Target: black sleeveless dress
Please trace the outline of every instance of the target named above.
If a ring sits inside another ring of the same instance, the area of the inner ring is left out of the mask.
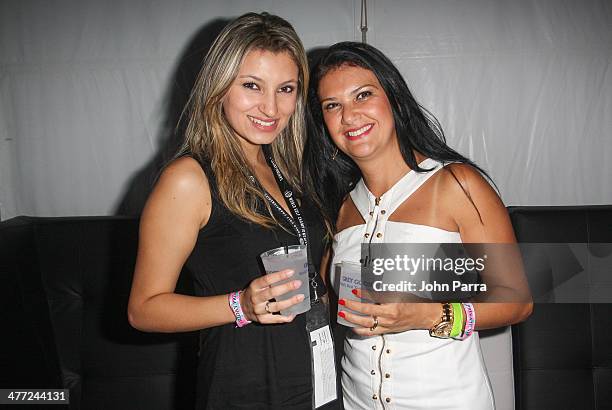
[[[292,323],[273,325],[250,324],[242,328],[236,328],[234,323],[202,330],[200,334],[200,343],[196,405],[196,409],[311,409],[312,395],[310,355],[304,315],[298,315]],[[286,245],[300,244],[297,236],[280,228],[268,229],[248,222],[231,213],[220,201],[214,177],[210,168],[206,163],[200,162],[208,178],[211,189],[212,209],[210,218],[206,226],[200,230],[196,244],[185,266],[195,279],[195,293],[199,296],[209,296],[229,293],[247,287],[250,282],[264,273],[257,257],[264,251]],[[303,200],[301,210],[308,228],[313,261],[318,269],[322,254],[323,225],[311,203]],[[335,403],[324,408],[340,408],[339,404]],[[263,203],[260,210],[265,209]]]

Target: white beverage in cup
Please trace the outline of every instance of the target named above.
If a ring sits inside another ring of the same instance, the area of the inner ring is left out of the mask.
[[[362,300],[353,293],[351,292],[355,289],[360,290],[362,289],[361,277],[361,264],[355,262],[343,261],[334,265],[335,275],[339,275],[339,279],[336,280],[338,284],[338,293],[339,299],[361,302]],[[357,325],[338,316],[337,319],[338,324],[350,327],[356,327]],[[359,313],[340,305],[338,308],[339,311],[348,311],[356,315],[367,316]]]
[[[277,301],[285,300],[299,294],[305,295],[303,301],[279,312],[284,316],[296,315],[310,310],[310,296],[308,266],[307,249],[306,245],[293,245],[285,247],[281,247],[264,252],[260,256],[267,274],[283,270],[289,269],[295,272],[290,278],[276,282],[272,286],[277,286],[295,280],[300,280],[301,284],[299,288],[276,297]]]

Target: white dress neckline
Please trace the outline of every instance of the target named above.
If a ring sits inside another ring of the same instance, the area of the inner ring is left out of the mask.
[[[494,409],[492,393],[480,351],[477,332],[470,338],[464,341],[431,338],[427,330],[414,330],[380,336],[360,337],[348,331],[344,345],[342,383],[345,408],[349,410],[364,409],[374,409],[427,408],[439,410],[448,408],[449,403],[456,403],[457,409],[484,410]],[[361,179],[350,194],[365,223],[344,229],[334,236],[332,266],[343,261],[356,262],[360,260],[362,243],[461,243],[460,234],[431,226],[388,220],[395,210],[434,174],[443,167],[443,163],[427,158],[418,165],[432,170],[428,172],[420,173],[410,170],[377,200]],[[335,269],[330,269],[331,284],[336,284]],[[461,377],[448,377],[448,374],[461,374]]]
[[[381,232],[373,232],[374,225],[382,227],[389,223],[394,224],[399,224],[419,230],[433,230],[438,231],[442,234],[449,234],[454,236],[452,242],[459,242],[459,232],[447,230],[427,225],[400,221],[389,221],[388,219],[398,207],[402,204],[432,176],[443,167],[441,162],[428,158],[419,163],[419,168],[430,168],[431,172],[421,173],[410,170],[380,196],[380,200],[377,205],[377,198],[367,187],[362,177],[350,194],[353,202],[365,223],[350,226],[335,234],[333,239],[337,239],[353,230],[360,230],[364,228],[367,234],[363,237],[370,242],[385,242]],[[370,235],[376,235],[376,237],[369,240]]]

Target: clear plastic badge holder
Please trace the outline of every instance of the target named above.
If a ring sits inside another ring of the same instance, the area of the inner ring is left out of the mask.
[[[312,408],[316,409],[332,401],[337,399],[337,379],[335,363],[334,343],[329,324],[329,312],[327,300],[327,295],[319,297],[317,291],[313,292],[315,299],[311,300],[309,286],[316,286],[316,281],[310,278],[307,250],[307,245],[293,245],[289,246],[276,248],[265,252],[260,255],[267,273],[288,269],[292,269],[295,273],[288,279],[275,283],[273,287],[297,279],[302,282],[300,288],[277,297],[276,300],[285,300],[297,294],[304,294],[305,298],[302,302],[280,312],[283,315],[294,315],[306,313],[306,329],[309,335],[313,392]],[[316,276],[316,272],[312,273]]]

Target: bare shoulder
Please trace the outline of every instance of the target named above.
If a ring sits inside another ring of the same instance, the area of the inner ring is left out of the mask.
[[[199,163],[191,157],[183,157],[173,161],[167,165],[161,174],[147,202],[144,212],[150,211],[156,214],[168,212],[176,214],[187,214],[199,221],[201,226],[205,225],[210,215],[211,205],[211,198],[209,182]]]
[[[447,165],[440,176],[441,180],[440,188],[442,193],[440,197],[444,202],[445,208],[450,210],[452,217],[458,225],[464,242],[482,241],[495,242],[512,242],[514,238],[507,211],[500,197],[490,183],[477,169],[470,165],[454,163]]]
[[[165,167],[145,205],[140,221],[138,252],[132,288],[131,303],[140,303],[154,295],[173,292],[182,267],[195,246],[201,226],[206,223],[210,214],[210,192],[204,171],[194,159],[185,157],[173,161]]]
[[[453,200],[460,200],[463,196],[465,201],[470,198],[474,201],[483,202],[487,202],[491,201],[499,205],[504,206],[497,193],[488,180],[475,168],[468,164],[454,163],[445,166],[440,175],[441,182],[446,192],[450,192]]]
[[[163,171],[158,182],[164,188],[169,188],[180,191],[186,190],[196,194],[200,191],[210,191],[208,180],[199,163],[193,158],[185,156],[177,159],[168,164]]]

